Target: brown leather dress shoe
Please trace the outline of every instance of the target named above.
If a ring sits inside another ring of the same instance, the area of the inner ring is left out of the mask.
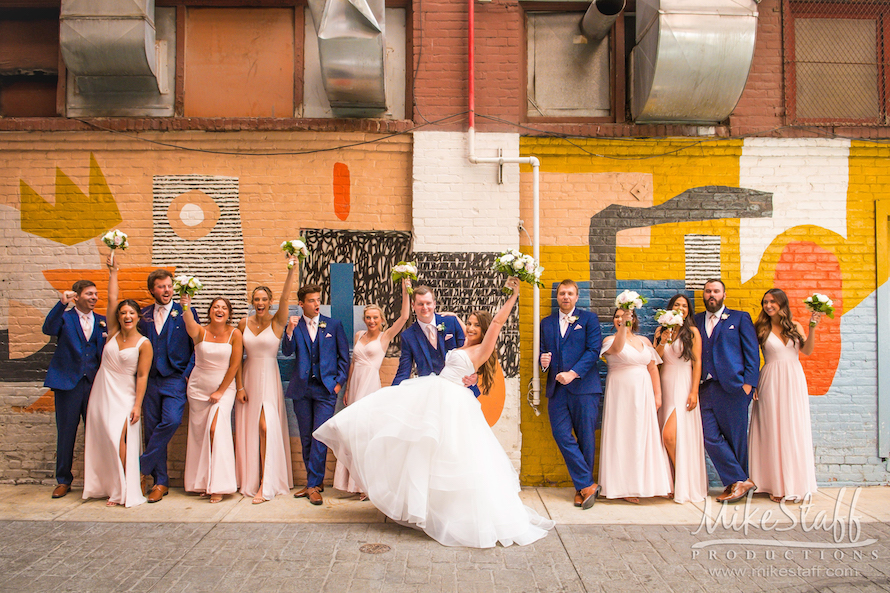
[[[594,484],[581,490],[580,493],[582,498],[582,502],[581,506],[582,510],[587,510],[593,506],[602,489],[600,485]]]
[[[581,507],[583,502],[583,498],[580,491],[576,491],[574,498],[574,506],[577,507]]]
[[[756,485],[751,480],[747,480],[743,482],[737,482],[730,497],[724,500],[727,503],[733,503],[741,500],[746,497],[749,492],[754,493],[757,489]]]
[[[54,499],[61,498],[67,495],[71,488],[70,484],[58,484],[56,488],[52,491],[52,498]]]
[[[147,496],[150,491],[149,481],[151,480],[151,475],[140,474],[140,483],[141,489],[143,496]]]
[[[147,497],[147,502],[154,503],[160,501],[162,497],[167,495],[169,490],[167,486],[159,485],[155,484],[152,488],[150,492]]]
[[[293,494],[294,498],[300,498],[307,497],[309,488],[305,487]],[[324,486],[320,486],[316,488],[318,492],[324,492]]]
[[[731,497],[736,485],[741,482],[737,482],[726,486],[722,494],[719,495],[714,499],[718,502],[723,502]]]
[[[307,488],[307,492],[308,498],[310,503],[317,506],[323,504],[323,499],[320,493],[319,488],[315,487]]]

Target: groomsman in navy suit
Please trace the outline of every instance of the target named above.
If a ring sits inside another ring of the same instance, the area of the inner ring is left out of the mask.
[[[725,487],[724,492],[715,499],[719,502],[736,502],[757,488],[748,475],[748,411],[759,376],[760,357],[757,337],[750,315],[746,312],[731,310],[724,306],[725,286],[720,279],[711,279],[704,284],[703,297],[706,312],[696,313],[695,320],[702,337],[702,367],[700,393],[700,405],[705,447]]]
[[[56,477],[58,485],[52,493],[52,498],[61,498],[69,492],[73,478],[72,469],[74,450],[78,426],[81,418],[86,422],[87,405],[93,381],[100,365],[102,352],[107,338],[105,317],[93,312],[98,300],[98,292],[94,283],[88,280],[80,280],[74,283],[71,291],[65,291],[60,300],[48,314],[42,329],[43,333],[57,338],[56,348],[48,369],[44,385],[54,391],[57,437]],[[73,301],[74,307],[66,310]]]
[[[159,502],[169,491],[169,477],[167,471],[167,449],[170,441],[181,423],[186,400],[187,380],[194,363],[193,346],[186,329],[181,305],[173,301],[173,288],[172,273],[159,268],[148,275],[147,288],[155,300],[154,304],[143,308],[138,326],[139,331],[150,340],[154,354],[143,403],[143,426],[146,442],[144,453],[139,457],[143,491],[149,503]],[[147,492],[149,475],[153,478],[153,487]],[[198,321],[198,314],[191,308],[189,312]]]
[[[282,352],[285,356],[295,355],[295,366],[285,396],[293,400],[302,446],[302,454],[307,474],[307,486],[294,494],[295,498],[307,497],[311,504],[321,506],[327,447],[311,435],[318,427],[333,416],[337,395],[346,382],[349,369],[349,348],[345,332],[340,322],[320,314],[321,298],[321,286],[311,284],[299,288],[298,300],[303,312],[302,316],[291,316],[283,341]]]
[[[597,367],[602,341],[601,330],[597,314],[577,309],[578,285],[572,280],[566,279],[557,286],[557,302],[560,310],[541,321],[540,361],[542,369],[547,372],[546,393],[548,400],[548,410],[553,436],[565,460],[576,491],[574,505],[586,510],[593,506],[601,489],[593,475],[595,451],[595,435],[602,389]]]
[[[436,302],[434,293],[429,287],[420,285],[415,288],[412,297],[412,305],[417,321],[401,334],[401,353],[399,365],[392,384],[397,385],[411,376],[412,369],[416,367],[417,377],[440,373],[444,367],[446,354],[451,350],[463,346],[465,339],[463,331],[456,317],[449,315],[445,316],[436,314]],[[481,393],[476,385],[478,375],[474,374],[464,378],[464,385],[471,389],[477,398]]]

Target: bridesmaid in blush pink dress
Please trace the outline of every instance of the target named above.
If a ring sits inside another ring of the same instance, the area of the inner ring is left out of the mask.
[[[107,327],[110,336],[103,352],[101,365],[92,386],[88,408],[85,436],[85,451],[83,499],[107,497],[107,506],[123,505],[131,507],[145,502],[140,483],[139,458],[141,451],[141,410],[153,353],[150,342],[138,333],[137,324],[140,314],[140,307],[135,301],[127,299],[118,303],[117,268],[110,256],[107,263],[110,269],[109,277],[108,306]]]
[[[677,294],[668,301],[667,310],[676,310],[683,315],[683,325],[669,329],[658,328],[655,335],[656,351],[664,360],[660,368],[662,404],[658,411],[663,441],[674,470],[673,500],[678,503],[703,501],[707,496],[707,482],[701,414],[698,405],[698,389],[701,373],[701,336],[693,321],[690,302],[685,295]]]
[[[638,503],[640,497],[668,496],[672,489],[670,466],[658,426],[657,411],[661,404],[661,389],[657,367],[662,361],[647,338],[634,334],[638,321],[634,312],[617,308],[612,319],[617,332],[603,340],[602,351],[609,367],[606,381],[599,480],[606,498],[624,498],[627,502]]]
[[[268,287],[259,286],[254,289],[251,300],[256,313],[240,321],[238,329],[242,332],[245,357],[241,370],[236,374],[235,437],[237,475],[241,494],[252,498],[253,504],[260,504],[279,495],[288,494],[293,487],[290,439],[280,373],[277,356],[283,331],[288,322],[288,307],[297,268],[296,261],[292,257],[275,315],[270,311],[272,292]]]
[[[805,338],[802,325],[792,319],[786,294],[781,289],[769,289],[762,299],[762,310],[755,323],[755,329],[763,352],[765,364],[762,368],[753,405],[749,437],[750,465],[750,476],[760,491],[768,492],[775,503],[785,498],[801,502],[807,494],[815,493],[817,489],[807,383],[798,354],[810,355],[814,351],[816,330],[821,314],[813,313],[809,333]]]
[[[367,330],[355,333],[353,356],[343,400],[345,406],[354,403],[369,394],[381,389],[380,370],[389,343],[403,328],[410,316],[410,300],[408,295],[409,279],[402,279],[402,303],[400,317],[388,328],[382,311],[378,305],[372,304],[365,307],[363,317]],[[359,500],[367,500],[367,495],[362,492],[351,477],[345,464],[337,463],[334,476],[334,487],[339,490],[351,493],[359,492]]]
[[[187,330],[195,345],[195,365],[188,382],[189,425],[184,478],[185,490],[209,496],[211,504],[221,502],[224,495],[237,491],[234,447],[231,428],[231,416],[235,398],[235,375],[242,361],[242,336],[240,331],[228,325],[232,312],[231,304],[226,298],[218,297],[212,301],[208,311],[209,323],[202,328],[190,313],[184,315]],[[180,300],[185,310],[190,306],[190,297],[184,295]]]

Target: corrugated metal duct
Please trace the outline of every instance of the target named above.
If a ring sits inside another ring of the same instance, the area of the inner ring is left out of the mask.
[[[154,20],[155,0],[62,0],[60,18],[60,43],[62,55],[67,68],[74,74],[77,87],[86,93],[164,91],[158,84],[158,61]]]
[[[309,5],[318,37],[320,60],[323,84],[333,112],[337,117],[375,117],[386,111],[384,58],[385,54],[385,0],[309,0]]]
[[[636,0],[636,46],[632,53],[631,109],[634,120],[639,123],[689,123],[714,124],[725,120],[735,107],[744,88],[753,58],[756,36],[757,15],[756,4],[753,0]]]

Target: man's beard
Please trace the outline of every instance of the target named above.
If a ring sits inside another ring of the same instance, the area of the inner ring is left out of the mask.
[[[711,313],[715,313],[721,309],[723,305],[724,299],[720,299],[722,300],[717,301],[715,306],[712,308],[709,301],[705,300],[704,302],[706,310]]]

